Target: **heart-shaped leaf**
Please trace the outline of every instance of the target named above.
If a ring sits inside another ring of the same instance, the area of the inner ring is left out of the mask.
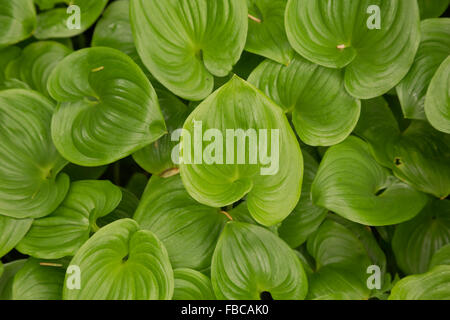
[[[208,277],[201,273],[197,271],[190,269],[183,268],[179,269],[174,270],[175,285],[173,297],[173,300],[215,300],[215,297],[212,286],[211,281]]]
[[[32,219],[15,219],[0,215],[0,257],[3,257],[5,255],[18,244],[29,230],[33,221]]]
[[[441,64],[450,55],[450,18],[442,18],[438,19],[430,19],[421,22],[421,42],[413,64],[409,72],[396,88],[405,118],[425,120],[424,102],[428,87],[434,75]],[[443,92],[446,93],[445,89],[449,86],[444,81],[442,89],[444,88]],[[433,105],[432,107],[442,108],[445,111],[445,106]]]
[[[63,299],[68,300],[140,300],[171,299],[173,293],[174,283],[173,273],[167,252],[163,245],[152,232],[145,230],[140,230],[138,224],[132,219],[122,219],[105,226],[92,236],[77,252],[69,265],[78,266],[81,272],[81,280],[80,289],[70,290],[65,283],[63,291]]]
[[[201,203],[214,207],[222,207],[232,204],[245,196],[249,211],[258,223],[269,226],[279,223],[290,214],[297,204],[300,195],[303,171],[302,155],[295,136],[282,110],[258,90],[235,75],[231,80],[198,106],[190,115],[184,125],[181,137],[180,170],[184,185],[191,196]],[[203,144],[203,140],[212,142]]]
[[[247,7],[244,0],[167,0],[163,2],[156,0],[131,0],[131,23],[137,49],[140,56],[145,65],[155,78],[175,94],[189,100],[201,100],[208,96],[213,89],[213,76],[222,77],[227,75],[238,60],[244,48],[246,39],[248,26]]]
[[[397,283],[392,290],[389,299],[392,300],[450,300],[450,266],[446,265],[444,266],[438,266],[426,273],[422,274],[409,276],[404,278]]]
[[[36,13],[33,0],[0,0],[0,47],[11,45],[26,39],[32,35],[36,27]]]
[[[295,50],[304,57],[313,62],[331,68],[345,68],[345,86],[348,92],[355,97],[363,99],[368,99],[376,97],[389,91],[407,74],[413,62],[420,40],[420,22],[418,5],[416,0],[367,0],[337,1],[330,0],[320,1],[288,0],[285,19],[287,35],[290,43]]]
[[[69,48],[55,41],[44,41],[40,42],[35,42],[27,46],[22,52],[16,63],[18,67],[16,71],[18,77],[17,79],[27,84],[30,88],[39,92],[50,98],[47,88],[48,79],[52,71],[61,60],[72,52]]]
[[[303,151],[304,167],[304,173],[302,189],[300,200],[294,210],[282,223],[278,229],[279,236],[293,248],[298,247],[305,242],[309,235],[311,235],[319,226],[325,218],[328,210],[316,206],[312,203],[311,194],[311,186],[318,168],[318,164],[315,159],[306,152]]]
[[[446,200],[438,200],[434,199],[426,206],[418,216],[411,220],[397,226],[392,243],[392,247],[398,265],[405,274],[412,274],[423,273],[428,270],[433,254],[439,249],[450,242],[450,201]]]
[[[288,66],[283,66],[277,63],[266,60],[252,72],[249,78],[249,82],[255,85],[281,106],[286,111],[292,111],[293,122],[296,130],[302,141],[312,146],[326,146],[333,145],[342,141],[349,135],[357,124],[360,112],[360,101],[350,96],[344,88],[344,73],[339,70],[328,69],[312,63],[297,55],[296,55]]]
[[[245,50],[268,58],[285,65],[289,65],[294,52],[288,41],[284,25],[284,17],[287,0],[246,0],[247,2],[249,19],[247,40]]]
[[[61,205],[53,212],[48,216],[34,220],[30,230],[18,245],[16,249],[23,253],[37,258],[46,259],[56,259],[68,256],[73,256],[77,251],[89,238],[90,232],[98,229],[96,222],[97,218],[105,216],[117,207],[121,200],[122,194],[119,188],[108,181],[86,180],[88,181],[79,181],[72,183],[68,193]]]
[[[391,175],[389,171],[377,163],[370,153],[368,145],[357,137],[349,137],[346,141],[328,149],[321,163],[311,189],[313,202],[317,205],[328,209],[352,221],[363,224],[377,226],[396,224],[410,219],[417,215],[426,203],[427,197]]]
[[[382,165],[391,169],[397,177],[421,191],[432,194],[437,197],[444,198],[450,193],[450,168],[448,164],[450,160],[450,137],[435,130],[424,121],[412,121],[405,131],[401,132],[395,118],[384,100],[380,98],[363,102],[360,120],[356,129],[355,133],[362,137],[370,144],[370,148],[376,160]]]
[[[166,131],[164,120],[160,110],[156,94],[149,81],[133,60],[120,51],[110,48],[97,47],[80,50],[66,57],[54,70],[49,79],[48,88],[52,97],[60,103],[54,115],[52,123],[52,135],[56,146],[66,159],[78,165],[93,166],[108,164],[125,157],[161,137]],[[72,69],[74,65],[78,65],[76,69]]]
[[[425,112],[427,118],[433,127],[442,132],[450,134],[450,94],[448,89],[450,85],[450,55],[441,65],[435,74],[428,89],[425,101]]]
[[[61,296],[66,269],[64,264],[61,260],[53,261],[44,261],[30,258],[16,274],[12,284],[12,300],[61,300]]]
[[[450,243],[446,245],[445,245],[435,252],[430,262],[430,264],[429,268],[431,269],[436,266],[443,265],[450,265]]]
[[[450,0],[417,0],[419,5],[421,19],[425,19],[438,17],[445,12],[450,2]]]
[[[173,268],[189,268],[199,270],[204,270],[210,266],[212,255],[221,231],[227,218],[220,212],[220,208],[209,207],[198,203],[190,197],[183,185],[179,174],[168,178],[163,178],[156,176],[152,176],[142,198],[134,217],[141,227],[155,233],[167,249]]]
[[[145,147],[133,154],[133,159],[143,168],[150,173],[159,175],[163,174],[167,171],[178,167],[178,164],[174,163],[172,157],[172,152],[177,143],[176,141],[172,141],[172,134],[178,129],[182,128],[184,122],[189,114],[190,111],[185,104],[180,101],[176,96],[165,90],[157,90],[159,103],[167,126],[168,134],[162,137],[150,145]]]
[[[59,2],[68,4],[68,8],[60,8],[60,7],[39,13],[37,17],[37,27],[34,36],[38,39],[61,38],[69,38],[81,34],[94,24],[99,17],[109,0],[72,0],[70,1],[59,1]]]
[[[47,99],[37,93],[19,89],[0,91],[0,182],[0,214],[16,218],[36,218],[45,216],[52,212],[63,200],[69,187],[69,179],[67,175],[58,173],[68,163],[58,153],[52,141],[50,133],[50,123],[54,107]]]
[[[262,295],[269,293],[274,300],[297,299],[304,299],[308,290],[308,282],[301,263],[292,249],[284,242],[271,232],[264,228],[250,224],[239,222],[228,222],[223,231],[214,253],[211,270],[214,291],[218,299],[247,300],[260,300]]]
[[[4,267],[0,262],[0,300],[12,300],[12,286],[14,277],[19,270],[23,267],[27,260],[25,258],[20,260],[16,260],[12,262],[5,264]],[[1,271],[3,266],[3,273]]]

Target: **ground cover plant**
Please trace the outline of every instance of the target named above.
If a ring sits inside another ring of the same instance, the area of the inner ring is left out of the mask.
[[[301,300],[305,299],[368,300],[450,299],[450,35],[449,0],[0,0],[0,299],[61,300],[121,299],[228,300],[248,299]]]

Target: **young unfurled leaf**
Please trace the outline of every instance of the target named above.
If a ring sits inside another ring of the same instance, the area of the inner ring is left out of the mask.
[[[66,57],[54,70],[49,79],[48,88],[51,96],[60,103],[52,120],[52,135],[56,146],[63,156],[75,164],[87,166],[97,166],[111,163],[125,157],[161,137],[166,131],[164,120],[160,110],[156,94],[152,86],[146,76],[130,58],[120,51],[109,48],[98,47],[80,50]],[[77,68],[72,67],[77,64]]]
[[[344,68],[345,76],[345,86],[348,92],[355,97],[363,99],[368,99],[376,97],[389,91],[407,74],[413,62],[420,40],[420,22],[418,5],[416,0],[363,0],[341,1],[326,0],[321,1],[289,0],[286,10],[286,30],[289,41],[295,50],[304,57],[313,62],[331,68]]]
[[[312,195],[313,203],[332,211],[352,221],[363,224],[377,226],[396,224],[410,219],[417,215],[426,203],[427,197],[391,175],[389,171],[377,163],[370,153],[368,145],[357,137],[349,137],[346,141],[328,149],[321,163],[312,186]]]
[[[433,254],[443,246],[450,243],[450,201],[433,199],[429,203],[418,216],[411,220],[397,226],[392,242],[392,246],[395,256],[397,264],[405,274],[412,274],[423,273],[428,270]]]
[[[50,101],[37,93],[18,89],[0,91],[0,182],[0,215],[23,219],[43,217],[51,213],[63,200],[69,187],[69,179],[67,175],[58,173],[68,163],[59,154],[53,144],[50,133],[50,124],[54,107]]]
[[[286,34],[284,23],[284,17],[287,0],[246,0],[247,2],[249,19],[248,24],[248,32],[245,50],[268,58],[285,65],[289,65],[294,52],[289,43]]]
[[[434,128],[449,135],[450,133],[450,95],[449,91],[450,83],[450,55],[440,66],[430,83],[425,100],[425,112],[428,120]]]
[[[150,173],[159,175],[163,174],[167,171],[178,167],[178,164],[174,163],[172,157],[172,152],[177,143],[176,141],[172,141],[172,134],[178,129],[182,128],[184,122],[189,114],[190,111],[187,106],[171,93],[165,90],[157,89],[158,99],[167,127],[168,133],[153,143],[145,147],[133,154],[133,159],[145,170]]]
[[[68,194],[60,206],[48,216],[34,220],[30,230],[18,245],[17,249],[21,252],[37,258],[48,259],[56,259],[68,256],[73,256],[77,251],[89,238],[91,231],[97,231],[96,219],[106,215],[112,211],[119,205],[122,195],[120,189],[108,181],[86,180],[88,181],[77,181],[71,184]]]
[[[0,257],[3,257],[5,255],[18,244],[29,230],[33,221],[32,219],[15,219],[0,215]]]
[[[50,98],[47,88],[48,79],[52,71],[61,60],[72,52],[69,48],[55,41],[43,41],[41,42],[35,42],[27,46],[22,52],[16,63],[17,67],[16,73],[17,79],[27,84],[29,88],[37,91]]]
[[[391,292],[389,299],[392,300],[450,300],[450,265],[443,265],[441,266],[437,266],[424,274],[412,275],[404,278],[397,282]]]
[[[11,45],[26,39],[32,35],[36,27],[36,11],[34,5],[33,0],[0,0],[0,47]]]
[[[201,273],[197,271],[190,269],[183,268],[179,269],[174,270],[175,285],[173,297],[173,300],[215,300],[215,297],[212,286],[211,281],[208,277]]]
[[[396,88],[399,99],[401,103],[403,112],[406,118],[426,120],[424,106],[426,93],[430,83],[434,75],[441,64],[450,54],[450,18],[442,18],[438,19],[430,19],[421,22],[421,42],[413,64],[407,75],[399,84]],[[430,107],[444,110],[447,109],[450,115],[449,103],[444,100],[437,103]],[[448,88],[448,83],[444,81],[443,83],[438,85],[446,89]],[[439,103],[444,102],[444,105],[439,105]],[[448,92],[443,89],[443,93]]]
[[[260,300],[266,293],[276,300],[285,300],[289,299],[300,300],[304,299],[308,290],[308,282],[301,263],[292,249],[274,234],[266,229],[258,226],[240,222],[228,222],[223,231],[214,253],[211,270],[213,288],[218,299],[247,300]]]
[[[292,212],[299,200],[303,173],[303,160],[297,140],[282,110],[253,86],[235,76],[235,77],[200,104],[190,115],[184,125],[181,137],[180,170],[184,185],[191,196],[201,203],[214,207],[222,207],[232,204],[245,196],[249,211],[258,223],[269,226],[279,223]]]
[[[238,60],[244,48],[246,39],[248,26],[247,7],[244,0],[166,0],[162,2],[158,0],[131,0],[131,22],[135,41],[138,52],[143,62],[155,78],[175,94],[189,100],[201,100],[207,97],[213,89],[214,81],[213,76],[222,77],[227,75]]]
[[[46,261],[30,258],[25,263],[21,269],[16,274],[12,283],[12,300],[61,300],[61,296],[66,269],[65,261],[58,260],[56,261]]]
[[[21,260],[16,260],[6,264],[2,265],[0,261],[0,300],[12,300],[12,286],[15,274],[23,267],[27,260],[22,258]],[[2,272],[3,269],[3,274]]]
[[[56,8],[41,12],[37,17],[37,27],[34,36],[38,39],[63,38],[69,38],[81,34],[94,24],[107,4],[108,0],[72,0],[70,1],[58,1],[66,3],[69,7],[61,8]]]
[[[64,284],[63,299],[68,300],[140,300],[171,299],[173,293],[174,283],[173,273],[167,252],[163,245],[152,232],[145,230],[140,230],[138,225],[133,219],[122,219],[103,227],[79,249],[69,265],[78,266],[81,272],[81,280],[80,289],[69,289],[66,281]]]
[[[326,217],[327,210],[323,208],[315,206],[312,202],[311,195],[311,186],[318,168],[318,164],[315,159],[306,152],[303,152],[304,166],[304,173],[302,189],[300,200],[294,210],[282,223],[278,229],[279,236],[289,244],[293,248],[298,247],[306,241],[307,237],[315,231]]]
[[[344,88],[344,75],[342,71],[325,68],[310,62],[296,55],[288,66],[283,66],[277,63],[266,60],[252,72],[248,81],[253,84],[264,92],[276,102],[287,112],[292,111],[293,124],[301,140],[307,144],[315,146],[326,146],[333,145],[342,141],[349,135],[357,124],[360,112],[360,101],[350,96]]]
[[[421,19],[425,19],[438,17],[445,12],[450,2],[450,0],[417,0],[419,5]]]
[[[134,217],[142,228],[152,231],[162,241],[168,252],[173,268],[189,268],[201,271],[209,267],[211,263],[211,258],[218,239],[227,217],[220,212],[220,208],[209,207],[198,203],[190,197],[183,185],[179,174],[168,178],[163,178],[156,176],[152,176],[142,198]]]

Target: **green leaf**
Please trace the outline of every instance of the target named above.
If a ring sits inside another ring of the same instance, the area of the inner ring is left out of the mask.
[[[5,255],[18,244],[29,230],[33,221],[32,219],[15,219],[0,215],[0,257],[3,257]]]
[[[442,132],[450,134],[450,94],[448,89],[450,82],[450,55],[440,66],[430,83],[425,100],[425,109],[426,117],[433,127]]]
[[[157,90],[159,103],[167,126],[168,133],[150,145],[145,147],[133,154],[133,159],[145,170],[150,173],[159,175],[164,174],[165,171],[178,167],[179,166],[172,161],[172,151],[177,144],[177,142],[171,140],[173,132],[178,129],[182,128],[183,124],[190,112],[186,105],[175,96],[166,90]]]
[[[97,22],[94,32],[91,45],[94,47],[99,46],[114,48],[123,52],[131,57],[138,64],[143,66],[138,54],[134,43],[129,14],[129,0],[121,0],[110,3],[103,14],[102,18]]]
[[[450,55],[450,18],[442,18],[440,19],[430,19],[421,22],[421,42],[413,64],[405,78],[400,82],[396,88],[405,118],[426,120],[424,108],[425,98],[431,80],[441,64]],[[445,111],[445,105],[441,106],[433,104],[432,107],[443,108]],[[444,82],[442,87],[443,93],[446,93],[446,87]],[[450,72],[446,72],[446,76]]]
[[[134,194],[135,194],[138,199],[140,199],[141,198],[146,186],[148,183],[148,178],[145,174],[138,172],[132,175],[126,186],[126,188]]]
[[[214,81],[213,76],[222,77],[230,73],[234,64],[238,61],[245,45],[248,26],[247,7],[244,0],[167,0],[163,2],[156,0],[130,0],[131,23],[137,50],[143,62],[155,78],[175,94],[189,100],[201,100],[207,97],[213,89]]]
[[[380,164],[391,169],[398,178],[408,183],[418,190],[428,193],[440,198],[445,198],[450,192],[450,168],[447,164],[450,160],[450,137],[435,130],[424,121],[412,121],[405,131],[401,132],[395,119],[382,97],[363,102],[360,120],[356,129],[355,133],[365,139],[370,145],[371,152]]]
[[[20,48],[15,46],[10,46],[12,47],[8,47],[1,49],[0,50],[0,86],[3,86],[3,82],[5,81],[5,72],[7,67],[9,63],[19,57],[21,53],[21,49]]]
[[[97,218],[97,226],[102,227],[117,220],[127,218],[131,218],[136,210],[139,204],[139,200],[135,194],[130,191],[126,189],[121,188],[122,195],[122,199],[117,207],[110,213],[105,216]]]
[[[3,273],[0,272],[0,300],[12,300],[12,286],[15,274],[23,267],[27,260],[25,259],[21,259],[8,263],[3,266]],[[1,262],[0,264],[0,269],[2,268]]]
[[[37,17],[37,27],[34,36],[38,39],[61,38],[69,38],[81,34],[94,24],[101,14],[106,5],[109,0],[71,0],[70,3],[67,1],[58,1],[61,2],[65,2],[68,6],[68,8],[57,8],[39,13]],[[79,16],[77,17],[78,12],[75,10],[70,10],[71,6],[79,6]],[[75,25],[78,18],[80,23],[79,27]]]
[[[421,19],[425,19],[438,17],[442,15],[446,10],[450,2],[449,0],[418,0],[419,7],[420,11]]]
[[[0,0],[0,47],[11,45],[26,39],[32,35],[36,27],[36,13],[33,0]]]
[[[156,176],[152,176],[134,216],[141,228],[152,231],[162,242],[167,249],[173,268],[189,268],[201,271],[209,267],[216,244],[226,220],[226,216],[220,213],[220,208],[209,207],[198,203],[190,197],[183,185],[179,174],[168,178],[163,178]]]
[[[276,225],[290,214],[295,207],[300,197],[303,171],[302,155],[295,136],[282,110],[258,90],[235,75],[230,81],[200,104],[190,115],[184,125],[181,140],[180,172],[185,186],[190,195],[199,202],[214,207],[222,207],[232,204],[245,196],[250,213],[257,222],[266,226]],[[203,133],[213,135],[210,139],[211,143],[202,143]]]
[[[287,35],[290,43],[295,50],[304,57],[313,62],[329,68],[344,68],[345,76],[345,87],[352,96],[362,99],[370,99],[381,95],[387,92],[397,84],[408,72],[413,62],[420,40],[420,21],[417,0],[371,0],[337,1],[330,0],[320,1],[288,0],[285,19]],[[376,18],[377,9],[379,10],[380,26],[376,26]]]
[[[394,252],[397,264],[405,274],[414,274],[423,273],[428,270],[433,254],[445,245],[450,243],[450,201],[433,199],[429,203],[418,216],[411,220],[397,226],[392,243],[392,248]]]
[[[61,300],[61,294],[66,270],[61,261],[44,261],[30,258],[16,274],[12,284],[12,300]],[[62,265],[60,266],[41,265],[41,263],[60,264]]]
[[[301,195],[300,200],[294,210],[282,223],[278,230],[279,236],[293,248],[298,247],[305,242],[308,237],[316,230],[325,218],[328,210],[315,206],[312,202],[311,195],[311,186],[318,168],[318,164],[315,159],[306,152],[303,151],[304,167],[304,175]]]
[[[107,166],[91,167],[85,167],[74,165],[76,164],[69,163],[62,171],[70,176],[71,180],[71,181],[88,180],[94,180],[98,179],[104,174],[107,169]]]
[[[77,252],[70,264],[79,267],[81,271],[81,282],[79,290],[71,290],[65,285],[63,291],[63,299],[68,300],[151,300],[160,299],[167,300],[172,298],[174,283],[173,273],[167,252],[163,245],[152,232],[145,230],[140,230],[138,224],[132,219],[123,219],[112,223],[101,229],[90,238]]]
[[[389,171],[377,163],[370,153],[368,145],[357,137],[349,137],[346,141],[328,149],[321,163],[312,186],[312,195],[313,203],[336,213],[347,219],[358,223],[375,226],[390,225],[409,220],[418,214],[425,205],[427,200],[425,195],[413,189],[408,185],[391,176]]]
[[[211,281],[208,277],[197,271],[190,269],[182,268],[180,269],[175,269],[174,271],[175,285],[173,297],[173,300],[215,300],[215,297],[212,286]]]
[[[145,75],[131,59],[123,53],[117,50],[109,48],[98,47],[80,50],[66,57],[54,70],[49,79],[48,88],[51,96],[60,103],[52,120],[52,135],[56,146],[64,157],[75,164],[86,166],[98,166],[111,163],[125,157],[156,140],[164,134],[166,130],[155,92]]]
[[[248,32],[245,50],[268,58],[285,65],[289,65],[294,53],[288,41],[284,25],[284,17],[287,0],[247,0],[248,12],[249,17],[248,26]]]
[[[397,283],[392,290],[389,300],[450,300],[450,266],[446,265],[444,266],[438,266],[426,273],[422,274],[409,276],[404,278]]]
[[[268,292],[274,300],[279,300],[293,299],[300,300],[304,299],[308,290],[307,278],[301,263],[294,252],[288,245],[267,229],[246,223],[236,222],[228,222],[223,231],[214,253],[211,270],[213,288],[218,299],[245,300],[261,300],[261,294]]]
[[[56,4],[62,3],[65,1],[63,0],[34,0],[34,3],[38,6],[40,10],[47,10],[52,9],[54,8]]]
[[[67,175],[58,173],[68,163],[58,153],[52,141],[50,133],[50,123],[54,107],[47,99],[37,93],[18,89],[0,91],[0,182],[0,215],[23,219],[43,217],[54,211],[63,200],[69,187],[69,179]]]
[[[435,252],[430,262],[429,270],[436,266],[443,265],[450,265],[450,243],[446,245],[445,245]]]
[[[38,91],[47,97],[50,98],[47,88],[48,79],[52,71],[61,60],[72,52],[69,48],[55,41],[43,41],[41,42],[36,42],[32,43],[25,48],[17,61],[17,79],[20,80],[28,85],[30,89]]]
[[[344,88],[344,75],[342,71],[325,68],[312,63],[299,56],[295,55],[289,66],[283,66],[277,63],[266,60],[257,68],[253,71],[249,78],[249,82],[255,85],[281,106],[287,112],[292,111],[292,117],[295,128],[301,140],[307,144],[315,146],[326,146],[333,145],[342,141],[349,135],[357,124],[360,112],[360,101],[350,96]]]
[[[30,230],[18,245],[16,249],[23,253],[37,258],[48,259],[56,259],[68,256],[73,256],[77,251],[89,238],[91,231],[96,231],[98,228],[96,224],[97,219],[106,215],[112,211],[117,207],[121,200],[122,195],[120,189],[108,181],[88,180],[86,181],[79,181],[72,183],[69,191],[66,197],[60,206],[48,216],[34,220]]]

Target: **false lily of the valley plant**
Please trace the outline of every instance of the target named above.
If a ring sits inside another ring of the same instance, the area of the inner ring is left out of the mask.
[[[0,299],[60,300],[125,299],[147,300],[328,299],[450,299],[450,20],[445,13],[450,0],[71,0],[0,0]]]

